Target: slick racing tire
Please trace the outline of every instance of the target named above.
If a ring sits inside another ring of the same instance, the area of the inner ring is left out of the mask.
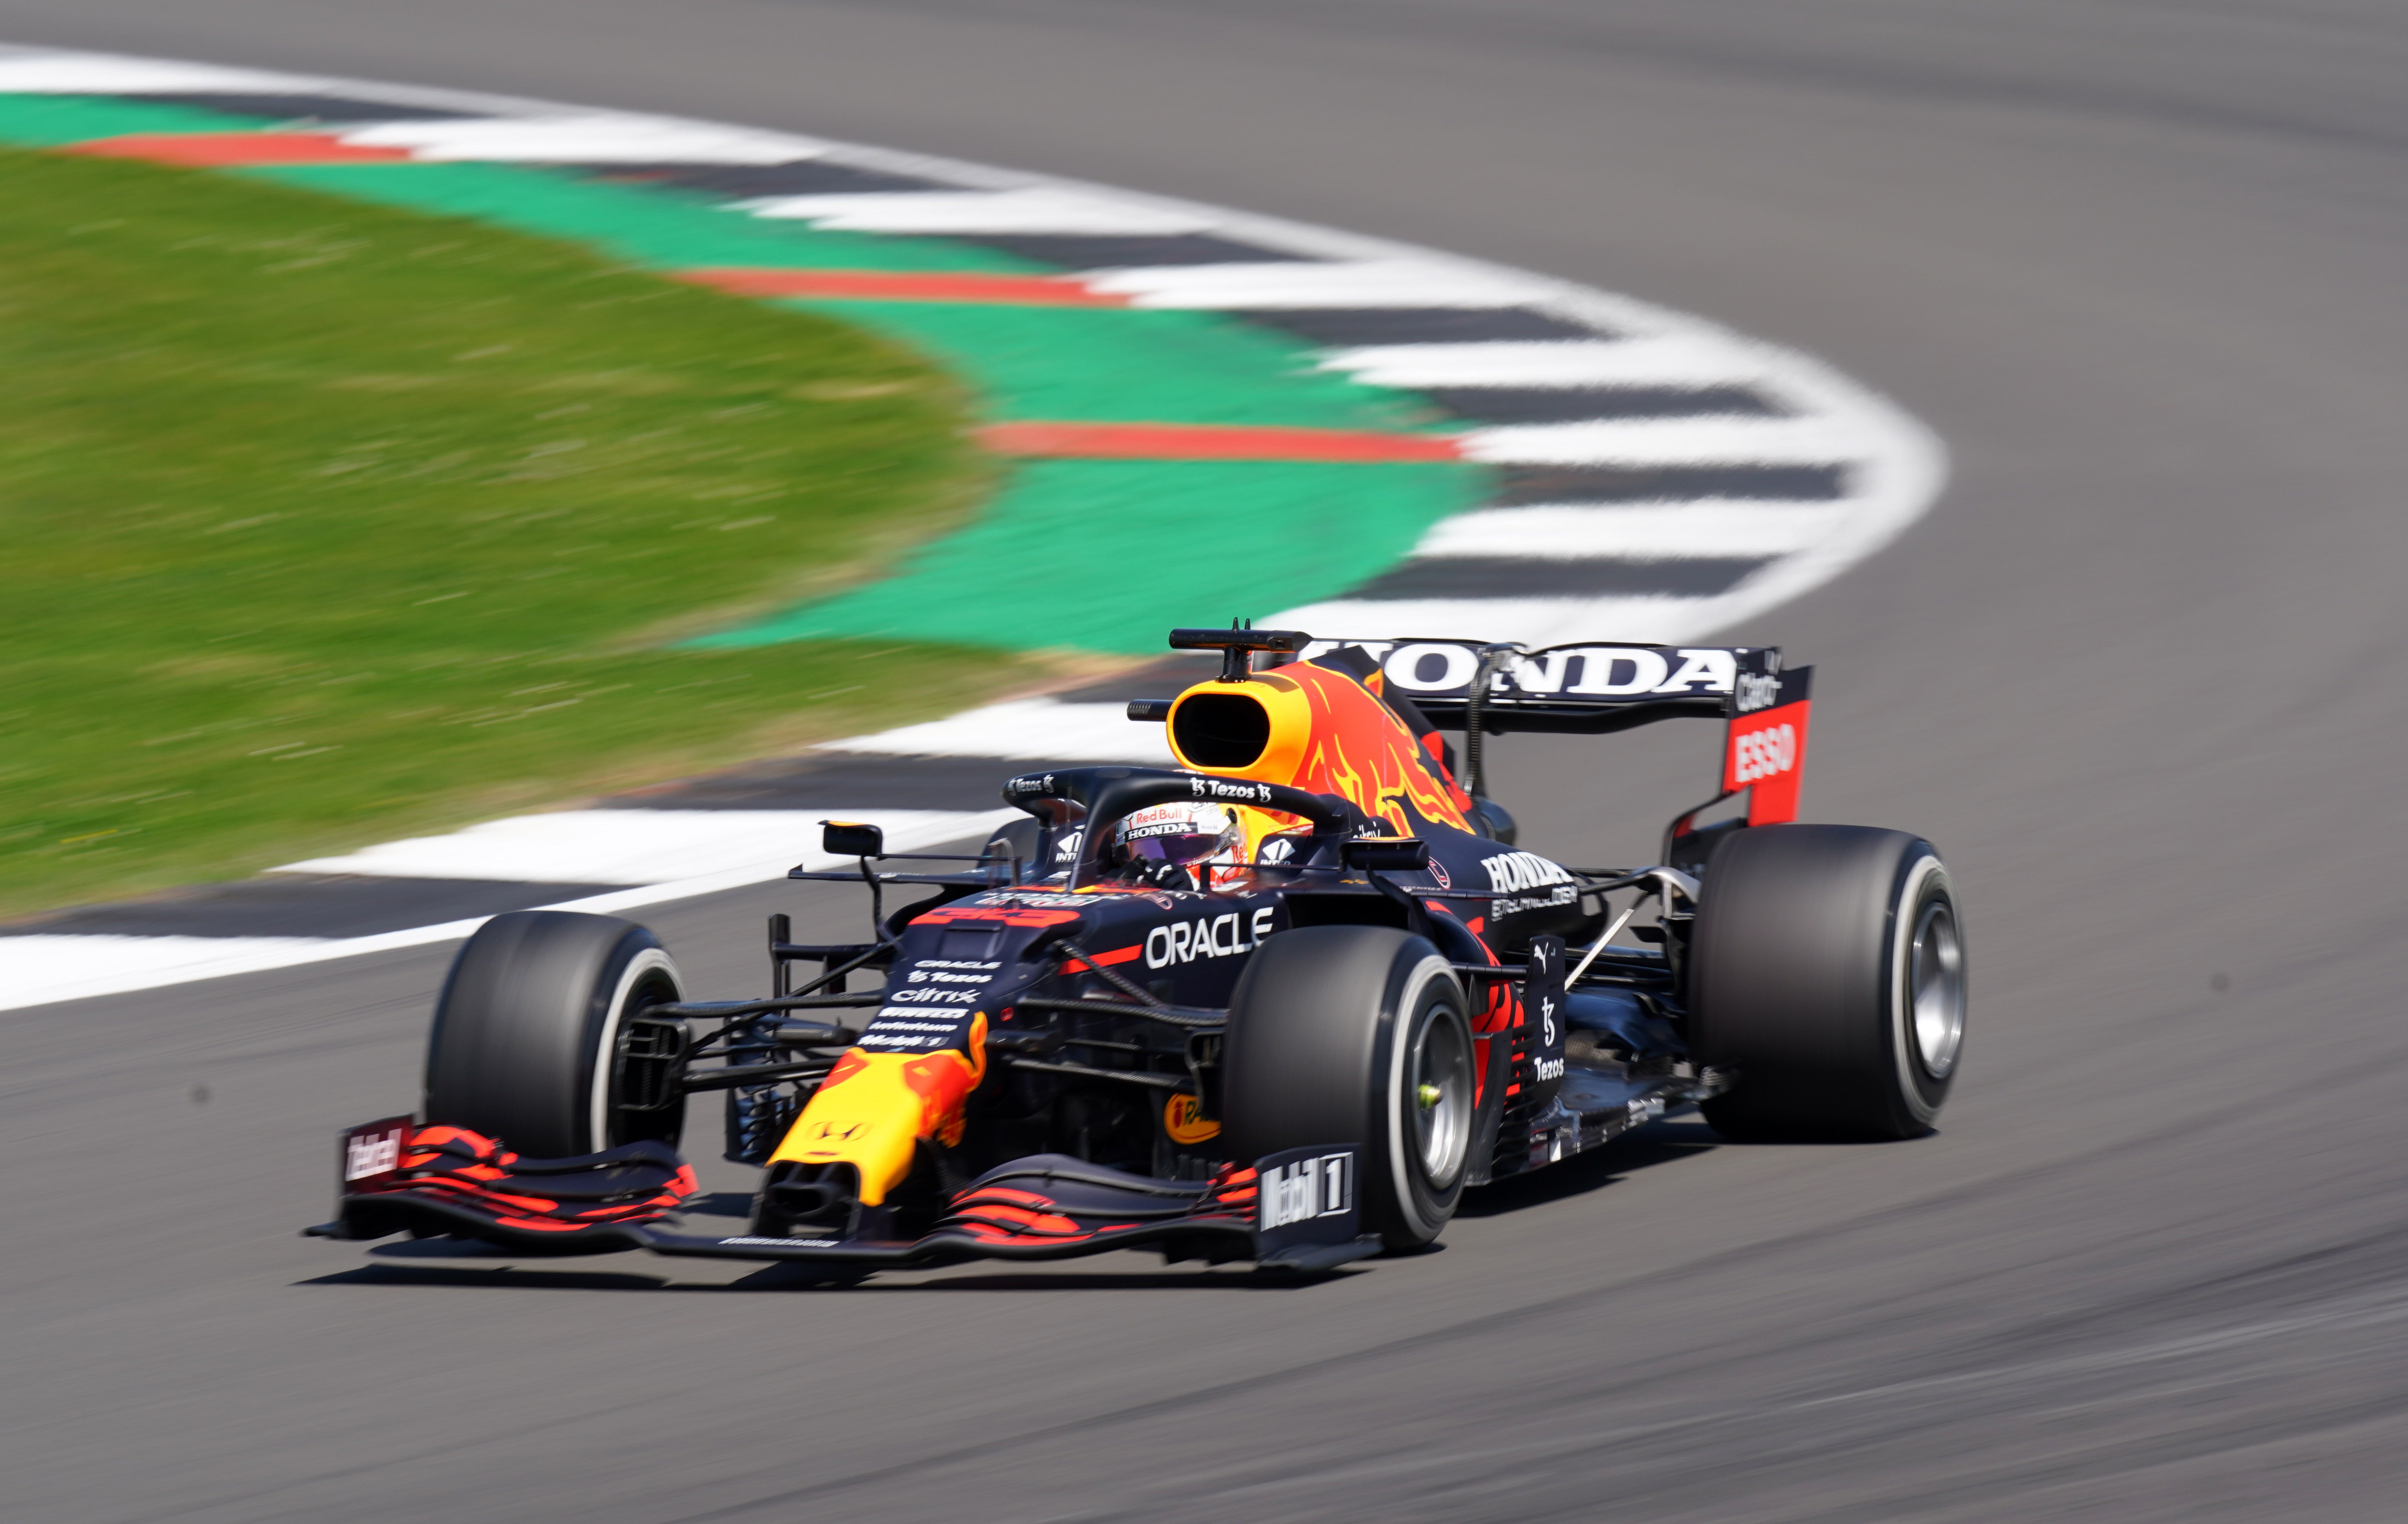
[[[1464,992],[1446,959],[1428,941],[1394,928],[1343,925],[1297,929],[1269,938],[1254,954],[1231,998],[1223,1061],[1224,1138],[1240,1164],[1283,1150],[1330,1144],[1359,1144],[1362,1149],[1358,1199],[1363,1229],[1398,1252],[1434,1241],[1453,1215],[1465,1182],[1474,1131],[1474,1054]]]
[[[1929,1132],[1959,1068],[1966,1017],[1965,945],[1949,876],[1931,845],[1910,834],[1863,826],[1786,824],[1740,830],[1717,846],[1707,865],[1689,958],[1690,1045],[1700,1062],[1738,1074],[1733,1088],[1700,1107],[1710,1124],[1728,1137],[1749,1140],[1824,1138],[1898,1139]]]
[[[636,1038],[653,1036],[630,1020],[646,1007],[682,999],[677,967],[650,930],[611,917],[532,910],[496,916],[472,936],[455,959],[437,1004],[428,1046],[424,1099],[427,1122],[463,1127],[497,1139],[528,1158],[571,1157],[648,1138],[675,1146],[682,1128],[682,1097],[643,1095],[639,1064],[629,1062]]]

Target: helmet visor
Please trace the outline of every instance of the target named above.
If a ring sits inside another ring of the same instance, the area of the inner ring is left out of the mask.
[[[1235,832],[1235,820],[1220,805],[1161,805],[1134,813],[1122,822],[1117,833],[1125,860],[1191,865],[1213,857],[1228,845]]]

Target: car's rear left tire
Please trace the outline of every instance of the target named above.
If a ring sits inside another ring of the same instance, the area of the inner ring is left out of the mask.
[[[1254,954],[1231,998],[1222,1069],[1224,1139],[1240,1163],[1292,1148],[1357,1143],[1363,1150],[1357,1198],[1363,1229],[1398,1252],[1433,1242],[1453,1216],[1466,1179],[1474,1131],[1473,1047],[1465,994],[1447,960],[1427,940],[1391,927],[1342,925],[1297,929],[1267,939]]]
[[[1948,874],[1930,844],[1905,833],[1854,826],[1789,824],[1737,830],[1716,847],[1708,862],[1689,957],[1690,1044],[1702,1062],[1737,1073],[1735,1086],[1700,1107],[1715,1130],[1738,1139],[1904,1138],[1930,1130],[1960,1065],[1966,1010],[1964,937]]]
[[[676,965],[650,930],[611,917],[531,910],[496,916],[469,939],[455,959],[437,1004],[425,1061],[425,1121],[462,1127],[498,1139],[527,1158],[580,1155],[646,1138],[675,1146],[682,1127],[682,1099],[645,1107],[635,1103],[661,1098],[645,1093],[640,1056],[630,1052],[644,1008],[682,999]]]

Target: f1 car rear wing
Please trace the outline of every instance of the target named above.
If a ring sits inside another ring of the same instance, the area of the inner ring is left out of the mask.
[[[1783,668],[1779,648],[1570,645],[1526,650],[1511,644],[1440,638],[1373,641],[1307,638],[1289,648],[1295,654],[1275,660],[1307,661],[1349,647],[1378,662],[1385,683],[1440,727],[1490,734],[1521,732],[1598,734],[1678,717],[1721,718],[1727,721],[1719,795],[1674,821],[1670,835],[1685,835],[1696,814],[1747,789],[1749,825],[1778,823],[1795,819],[1809,724],[1813,667]]]
[[[1482,733],[1540,732],[1602,734],[1677,716],[1729,718],[1742,711],[1742,695],[1760,701],[1779,680],[1781,653],[1777,648],[1571,645],[1527,651],[1515,645],[1438,638],[1383,641],[1310,638],[1287,660],[1309,661],[1343,648],[1357,649],[1378,663],[1388,688],[1412,701],[1432,722],[1445,729],[1469,730],[1476,713]]]
[[[1486,734],[1530,732],[1601,734],[1680,716],[1724,718],[1727,722],[1720,794],[1675,821],[1670,835],[1684,835],[1695,815],[1748,789],[1747,821],[1754,826],[1795,819],[1811,706],[1812,666],[1783,670],[1779,648],[1573,645],[1526,651],[1513,645],[1436,638],[1395,641],[1309,640],[1291,658],[1304,661],[1351,646],[1378,662],[1385,681],[1440,727]]]

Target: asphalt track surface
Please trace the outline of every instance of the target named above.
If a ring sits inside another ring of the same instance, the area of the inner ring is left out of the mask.
[[[1971,923],[1976,1025],[1939,1134],[1885,1147],[1740,1147],[1681,1121],[1473,1204],[1436,1252],[1287,1289],[1125,1255],[1042,1271],[968,1267],[834,1293],[667,1261],[433,1262],[292,1237],[324,1204],[332,1128],[408,1101],[441,948],[7,1016],[3,1512],[22,1519],[924,1518],[2378,1519],[2408,1513],[2408,1057],[2401,876],[2408,455],[2408,14],[2387,4],[1534,0],[882,0],[856,5],[621,0],[0,0],[0,36],[681,110],[1063,172],[1398,236],[1627,290],[1822,355],[1931,421],[1955,453],[1950,494],[1892,550],[1739,636],[1778,642],[1822,669],[1808,814],[1923,831],[1949,855]],[[1496,748],[1528,843],[1581,862],[1643,854],[1660,818],[1701,793],[1713,740],[1697,734]],[[845,902],[762,890],[652,914],[703,995],[751,992],[766,909],[835,930]]]

